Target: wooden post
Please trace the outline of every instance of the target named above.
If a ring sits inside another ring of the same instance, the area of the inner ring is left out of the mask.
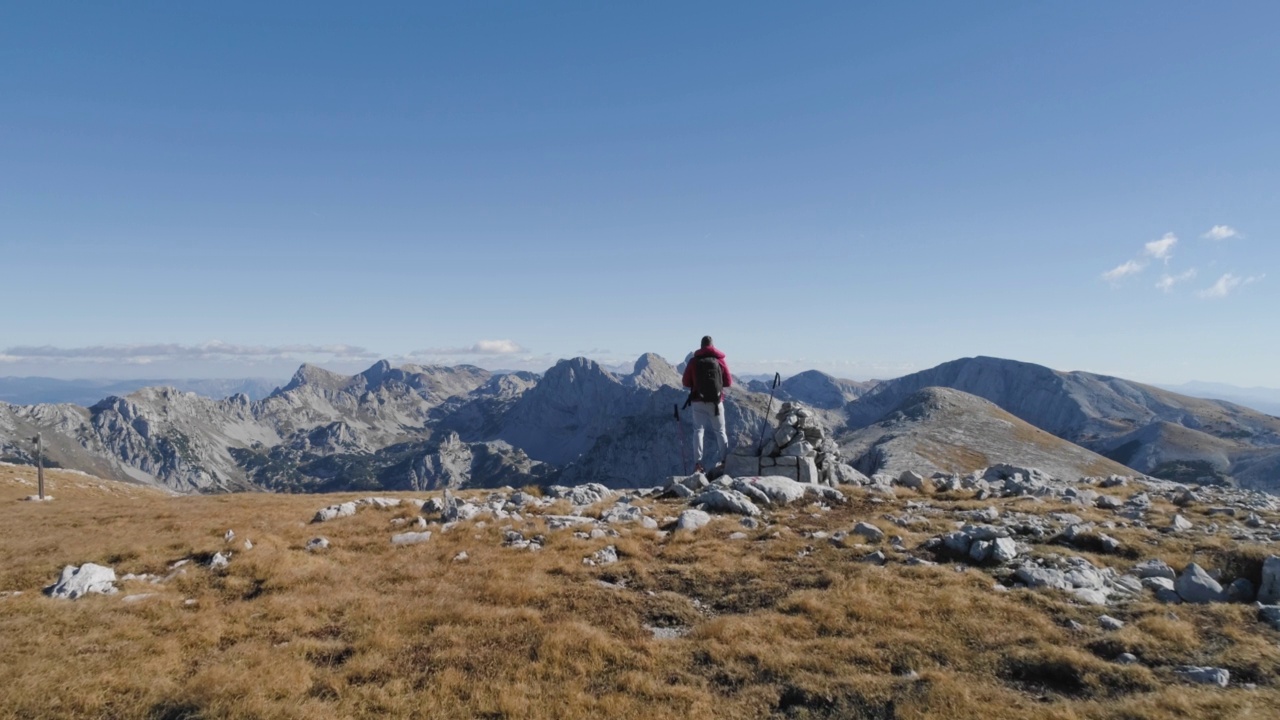
[[[38,496],[41,501],[45,500],[42,449],[42,434],[38,433],[36,437],[37,462],[38,484]]]

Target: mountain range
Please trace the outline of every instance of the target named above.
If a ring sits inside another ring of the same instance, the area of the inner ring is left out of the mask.
[[[259,400],[241,392],[219,400],[162,386],[110,396],[87,407],[71,404],[0,404],[0,460],[32,462],[32,437],[40,431],[51,464],[189,493],[246,490],[305,492],[599,482],[615,487],[651,486],[690,469],[688,420],[675,421],[688,392],[681,388],[680,367],[646,353],[627,372],[611,370],[585,358],[564,359],[544,373],[494,373],[474,366],[392,366],[384,360],[353,376],[303,364],[290,381]],[[846,461],[865,474],[892,473],[906,467],[962,474],[1000,463],[1027,462],[1060,477],[1142,473],[1187,482],[1236,484],[1259,489],[1280,490],[1280,419],[1228,402],[1195,398],[1140,383],[1084,372],[1062,372],[1025,362],[981,357],[959,359],[919,373],[881,382],[855,382],[812,371],[792,376],[773,389],[770,382],[740,379],[727,393],[726,418],[734,448],[756,448],[783,401],[806,406],[837,442]]]
[[[123,395],[148,387],[169,387],[215,398],[225,398],[235,394],[244,394],[254,400],[266,397],[280,385],[280,381],[263,378],[216,379],[140,379],[122,380],[100,379],[75,379],[69,380],[40,377],[0,377],[0,402],[15,404],[68,403],[87,407],[110,395]]]

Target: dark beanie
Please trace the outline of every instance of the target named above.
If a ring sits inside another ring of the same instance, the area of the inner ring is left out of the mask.
[[[712,347],[713,343],[712,337],[708,335],[703,337],[701,341],[701,348]]]

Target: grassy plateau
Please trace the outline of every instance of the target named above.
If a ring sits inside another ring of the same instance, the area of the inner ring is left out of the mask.
[[[1151,598],[1101,609],[1056,592],[1000,589],[989,572],[961,565],[909,566],[888,539],[875,545],[823,537],[866,520],[911,549],[956,525],[946,512],[905,529],[886,519],[923,500],[946,511],[987,507],[1039,513],[1063,510],[1101,521],[1099,510],[1013,499],[976,502],[960,495],[874,498],[860,489],[844,489],[849,501],[829,508],[807,503],[769,512],[757,529],[726,516],[691,534],[616,524],[617,536],[584,540],[571,529],[552,530],[533,512],[517,522],[482,517],[461,523],[421,544],[394,547],[389,539],[421,514],[414,507],[362,508],[353,516],[311,525],[316,509],[371,493],[324,495],[245,494],[181,496],[64,471],[47,471],[48,503],[24,502],[35,490],[33,468],[0,466],[0,718],[841,718],[1055,719],[1280,718],[1280,634],[1260,622],[1248,604],[1162,605]],[[1127,569],[1140,558],[1159,557],[1177,568],[1192,560],[1208,567],[1254,568],[1272,549],[1208,535],[1173,537],[1139,527],[1112,531],[1135,554],[1093,555],[1046,543],[1035,552],[1084,555],[1097,565]],[[118,593],[64,601],[43,595],[65,566],[89,562],[159,579],[121,580]],[[1233,674],[1227,689],[1180,683],[1171,668],[1184,664],[1224,666]],[[638,500],[665,529],[687,505],[677,500]],[[539,551],[503,546],[506,526],[547,540]],[[616,546],[619,562],[595,566],[582,561],[607,545]],[[1103,612],[1126,622],[1118,632],[1098,627]],[[225,570],[207,568],[208,557],[231,551]],[[875,548],[890,555],[885,566],[860,561]],[[1113,660],[1121,652],[1133,652],[1143,662],[1125,666]],[[304,545],[319,535],[332,544],[312,553]],[[429,498],[431,493],[387,493],[383,496]],[[563,500],[541,513],[569,511]],[[1195,522],[1209,522],[1193,509],[1183,512]],[[460,491],[483,499],[490,491]]]

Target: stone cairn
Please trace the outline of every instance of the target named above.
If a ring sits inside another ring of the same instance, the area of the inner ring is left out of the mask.
[[[839,447],[835,441],[827,436],[826,431],[818,419],[810,410],[790,402],[784,402],[775,418],[778,424],[762,449],[759,459],[760,475],[782,475],[801,482],[835,485],[838,479],[836,468],[841,462]]]

